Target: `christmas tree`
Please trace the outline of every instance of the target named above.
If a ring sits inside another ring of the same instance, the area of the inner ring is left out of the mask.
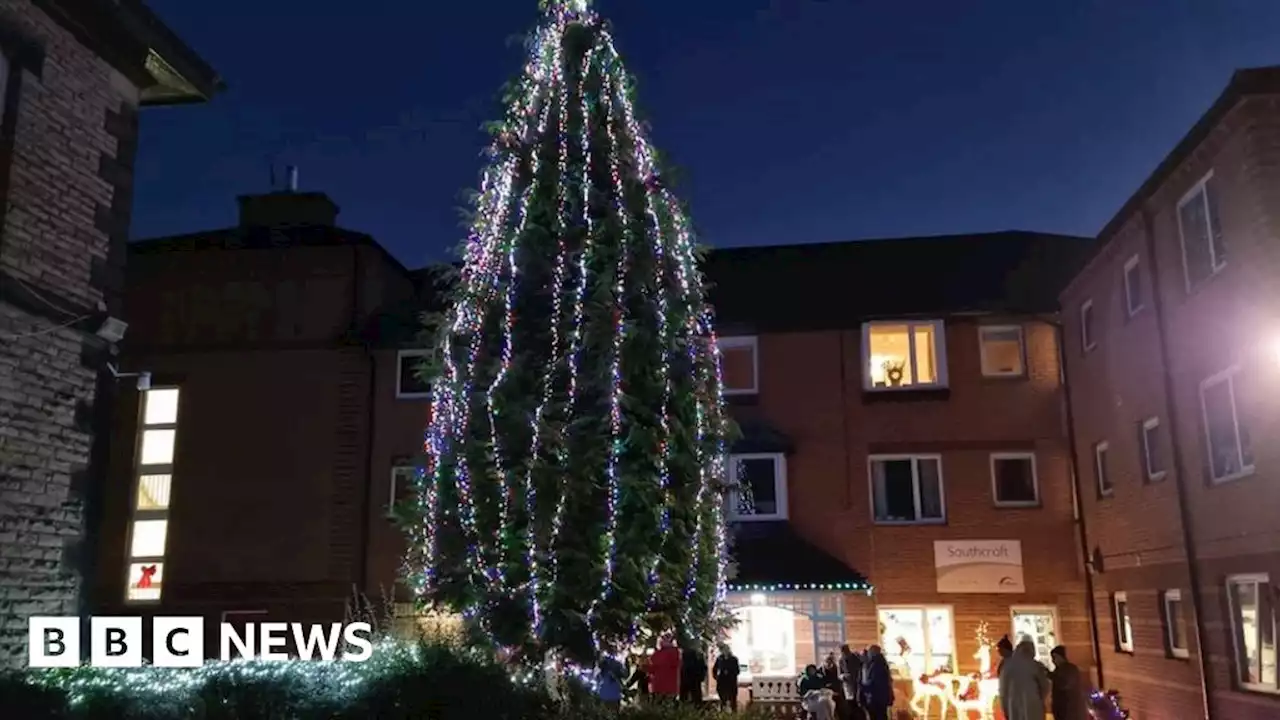
[[[718,356],[688,218],[666,184],[633,105],[633,87],[606,25],[584,0],[545,0],[523,73],[506,94],[506,117],[495,124],[453,306],[442,322],[424,469],[410,521],[408,579],[426,604],[460,612],[497,645],[529,658],[552,652],[582,663],[659,633],[676,632],[687,640],[711,640],[724,619],[720,601],[727,561],[722,510],[726,422],[722,406]]]

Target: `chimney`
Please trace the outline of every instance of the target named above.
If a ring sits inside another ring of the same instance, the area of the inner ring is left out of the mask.
[[[240,227],[246,227],[335,226],[339,208],[326,194],[319,192],[280,191],[264,194],[238,196]],[[289,180],[291,188],[296,184],[296,169],[290,169]]]

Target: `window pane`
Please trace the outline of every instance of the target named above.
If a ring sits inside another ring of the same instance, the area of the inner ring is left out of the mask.
[[[868,334],[868,349],[867,353],[870,376],[874,387],[888,387],[909,384],[911,379],[909,336],[909,325],[871,325]]]
[[[722,382],[725,390],[750,391],[755,391],[755,348],[749,345],[725,346],[720,346]]]
[[[875,461],[872,466],[877,520],[900,521],[911,521],[916,519],[914,484],[911,459]]]
[[[1203,400],[1209,446],[1209,457],[1212,474],[1216,480],[1242,471],[1239,438],[1237,434],[1231,394],[1231,383],[1227,379],[1203,388]]]
[[[174,455],[175,430],[168,429],[166,430],[143,430],[142,437],[140,460],[140,465],[165,465],[172,464]]]
[[[997,502],[1006,503],[1034,503],[1038,500],[1032,458],[995,458],[994,463]]]
[[[1220,268],[1226,263],[1227,253],[1224,241],[1217,201],[1216,178],[1212,177],[1205,181],[1204,192],[1208,222],[1208,232],[1215,269]]]
[[[1144,425],[1141,429],[1141,446],[1143,450],[1146,472],[1149,477],[1164,471],[1163,450],[1161,444],[1161,435],[1159,425],[1151,426]]]
[[[134,563],[129,566],[126,596],[127,600],[160,600],[163,575],[163,563]]]
[[[1140,265],[1134,265],[1125,270],[1125,282],[1127,307],[1130,312],[1138,310],[1142,305],[1142,276],[1140,270]]]
[[[1022,334],[1020,330],[1015,328],[1006,329],[983,329],[981,336],[982,374],[995,376],[1004,375],[1023,375],[1023,361]]]
[[[160,557],[164,555],[167,530],[167,520],[144,520],[134,522],[131,549],[131,557]]]
[[[1212,272],[1212,261],[1206,212],[1205,197],[1202,190],[1186,200],[1179,208],[1179,216],[1188,277],[1192,285],[1207,278]]]
[[[425,361],[425,357],[420,354],[408,354],[400,356],[399,379],[399,394],[426,394],[430,388],[429,383],[419,377],[419,370]]]
[[[770,515],[777,514],[779,501],[776,484],[775,461],[771,458],[738,459],[736,468],[740,499],[739,514],[748,515]]]
[[[943,506],[939,464],[937,459],[921,459],[916,461],[918,469],[920,500],[921,519],[941,519],[943,515]]]
[[[167,388],[147,391],[144,396],[144,414],[143,421],[145,425],[174,424],[177,420],[178,388]]]
[[[1267,584],[1257,586],[1258,610],[1257,622],[1259,627],[1260,643],[1260,672],[1261,682],[1271,687],[1275,687],[1277,679],[1275,629],[1275,622],[1271,592],[1271,586]]]
[[[1257,684],[1261,681],[1261,668],[1258,595],[1258,586],[1251,582],[1238,582],[1230,585],[1236,632],[1237,670],[1240,682]]]
[[[1081,315],[1081,328],[1083,345],[1087,348],[1092,347],[1096,340],[1094,324],[1093,320],[1094,318],[1093,308],[1091,304],[1082,306]]]
[[[1169,599],[1166,603],[1167,613],[1167,621],[1169,625],[1169,640],[1171,649],[1186,649],[1185,628],[1183,624],[1182,603],[1180,599]]]
[[[935,331],[933,325],[921,325],[914,328],[915,349],[915,382],[922,384],[932,384],[938,381],[936,364],[935,359],[937,355]]]
[[[1104,492],[1108,492],[1113,488],[1109,478],[1108,465],[1108,450],[1102,446],[1096,446],[1095,450],[1096,466],[1095,470],[1100,491]]]
[[[944,655],[949,658],[955,649],[952,634],[952,620],[950,608],[929,608],[927,612],[929,633],[929,651],[935,655]]]
[[[879,620],[882,631],[881,643],[885,657],[890,663],[895,673],[902,677],[917,677],[926,672],[928,646],[926,639],[925,611],[921,608],[879,610]]]
[[[155,474],[153,475],[143,475],[139,477],[137,497],[137,510],[154,510],[168,508],[170,501],[171,475],[165,474]]]

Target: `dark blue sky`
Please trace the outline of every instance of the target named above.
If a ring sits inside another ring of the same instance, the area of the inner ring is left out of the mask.
[[[1280,63],[1280,2],[1265,0],[596,0],[596,7],[613,22],[620,47],[638,81],[639,101],[659,147],[683,172],[682,187],[704,242],[722,246],[812,242],[868,237],[1020,228],[1089,234],[1097,231],[1218,94],[1234,68]],[[154,9],[225,77],[231,89],[210,105],[148,111],[143,117],[134,226],[136,238],[234,225],[236,194],[267,189],[269,159],[300,166],[301,189],[326,191],[342,206],[341,225],[373,234],[410,267],[444,258],[462,235],[456,213],[461,191],[475,185],[481,162],[481,122],[498,117],[497,91],[523,61],[514,39],[537,20],[536,0],[364,0],[359,3],[265,0],[150,0]]]

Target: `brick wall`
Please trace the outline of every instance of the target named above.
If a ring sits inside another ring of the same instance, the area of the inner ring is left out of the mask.
[[[127,227],[128,191],[137,89],[29,2],[8,0],[0,4],[0,37],[15,69],[9,77],[0,168],[5,189],[3,227],[0,231],[0,437],[0,665],[26,662],[26,616],[33,614],[69,614],[77,611],[76,553],[63,550],[82,528],[80,496],[92,445],[91,431],[97,374],[95,362],[82,363],[94,316],[112,301],[101,269],[123,257],[112,245],[125,242],[121,227]]]

